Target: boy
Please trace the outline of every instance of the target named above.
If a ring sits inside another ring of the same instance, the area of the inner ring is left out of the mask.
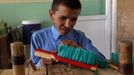
[[[55,51],[60,43],[67,44],[65,45],[71,44],[69,45],[77,47],[79,46],[84,49],[89,50],[91,50],[97,54],[98,59],[104,60],[106,61],[105,57],[92,45],[91,40],[90,40],[86,37],[84,33],[78,30],[73,29],[74,25],[75,27],[76,22],[81,10],[81,4],[79,0],[53,0],[51,8],[49,11],[49,15],[53,23],[51,27],[40,30],[34,33],[33,32],[31,43],[31,57],[32,61],[36,64],[36,67],[38,67],[44,64],[51,64],[51,61],[46,59],[44,59],[34,56],[34,50],[36,50],[38,48],[43,49],[41,50]]]

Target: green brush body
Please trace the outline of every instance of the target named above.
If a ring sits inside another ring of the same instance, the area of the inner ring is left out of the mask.
[[[64,45],[60,45],[58,48],[58,56],[64,57],[65,58],[69,58],[69,59],[84,63],[92,65],[93,65],[97,64],[95,63],[96,59],[96,54],[91,51],[84,50],[79,48],[75,48],[70,46]]]
[[[65,45],[62,44],[58,46],[58,54],[57,55],[62,57],[65,58],[66,58],[80,62],[92,65],[98,65],[102,67],[106,67],[106,61],[105,60],[97,59],[97,57],[96,53],[92,52],[94,51],[88,50],[89,51],[79,48],[77,48]]]

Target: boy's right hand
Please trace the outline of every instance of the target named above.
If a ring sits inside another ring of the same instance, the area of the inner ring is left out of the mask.
[[[53,61],[48,59],[42,58],[41,59],[41,65],[50,64],[52,64]]]

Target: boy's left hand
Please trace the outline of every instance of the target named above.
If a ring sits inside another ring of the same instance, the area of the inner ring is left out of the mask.
[[[79,47],[77,43],[71,40],[66,40],[68,39],[61,41],[61,45],[62,44],[74,47]]]

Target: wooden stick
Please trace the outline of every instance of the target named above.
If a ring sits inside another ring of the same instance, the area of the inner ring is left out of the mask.
[[[30,64],[30,66],[31,66],[33,71],[36,71],[37,69],[35,65],[32,61],[33,60],[28,59],[28,64]]]
[[[109,67],[114,69],[117,70],[119,69],[118,66],[114,65],[110,63],[111,64],[108,64]]]

